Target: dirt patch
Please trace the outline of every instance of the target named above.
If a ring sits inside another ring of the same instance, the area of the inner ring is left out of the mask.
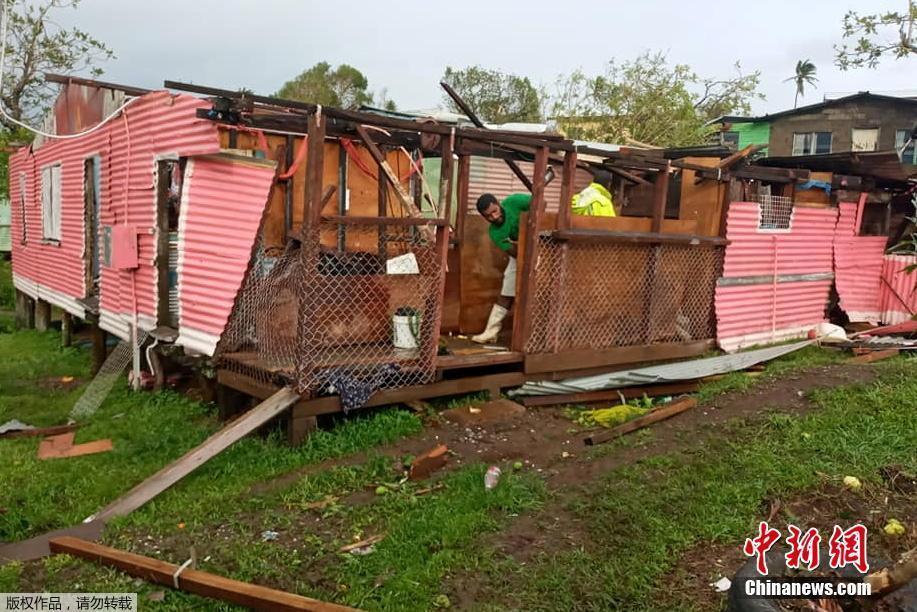
[[[868,558],[872,572],[897,561],[903,553],[917,545],[917,493],[904,493],[888,485],[867,485],[859,492],[848,491],[836,483],[826,483],[816,491],[809,492],[780,504],[776,513],[772,511],[776,501],[766,504],[771,510],[763,509],[758,520],[769,520],[770,524],[785,533],[785,525],[792,523],[802,528],[816,527],[823,538],[822,562],[817,575],[826,575],[827,553],[824,546],[835,524],[845,527],[861,522],[868,528]],[[731,579],[735,573],[747,560],[741,549],[744,540],[725,543],[704,543],[695,546],[681,556],[675,569],[660,581],[656,596],[659,601],[675,608],[688,602],[703,610],[722,610],[726,600],[726,595],[715,591],[711,584],[723,577]],[[896,537],[885,536],[882,529],[892,517],[909,527],[905,535]],[[798,609],[797,603],[788,605],[788,609]],[[917,607],[917,599],[909,603]]]
[[[37,380],[35,383],[40,389],[48,391],[69,391],[83,384],[85,380],[75,377],[66,376],[62,377],[48,377]]]

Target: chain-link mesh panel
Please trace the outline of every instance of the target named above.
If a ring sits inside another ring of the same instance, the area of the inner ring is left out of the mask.
[[[438,254],[435,229],[403,226],[348,225],[325,222],[300,245],[273,259],[260,255],[253,264],[219,348],[222,366],[263,380],[281,377],[294,382],[300,392],[325,390],[342,379],[375,388],[405,386],[433,381],[438,340],[437,336],[444,272]]]
[[[715,285],[722,265],[722,246],[622,243],[583,243],[559,241],[542,235],[536,269],[534,298],[531,306],[532,320],[531,333],[526,344],[526,353],[549,353],[579,349],[599,349],[657,343],[682,342],[713,338],[715,334],[713,307]]]

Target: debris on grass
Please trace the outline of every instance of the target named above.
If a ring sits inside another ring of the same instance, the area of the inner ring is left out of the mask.
[[[716,591],[721,593],[726,592],[730,589],[732,583],[729,578],[725,577],[721,577],[719,580],[712,584],[712,585]]]
[[[415,458],[411,464],[409,471],[409,479],[414,481],[426,479],[431,474],[445,466],[448,458],[447,454],[448,450],[447,446],[440,444]]]
[[[48,437],[42,440],[39,446],[37,454],[38,459],[43,460],[57,458],[66,458],[111,451],[113,447],[112,441],[108,439],[103,439],[76,445],[72,442],[76,433],[71,431],[66,433]]]
[[[0,436],[8,433],[32,430],[36,429],[35,427],[22,422],[17,419],[12,419],[0,426]]]
[[[378,534],[342,547],[337,551],[340,553],[350,553],[360,555],[370,554],[374,549],[375,544],[381,541],[385,538],[385,534]]]
[[[843,479],[843,484],[846,489],[853,491],[858,491],[862,489],[862,485],[861,481],[857,478],[853,476],[845,476]]]
[[[579,410],[571,411],[571,416],[574,421],[582,426],[591,428],[600,426],[603,427],[611,427],[616,426],[643,415],[649,412],[647,408],[637,406],[627,403],[606,408]]]
[[[484,477],[485,490],[490,490],[495,488],[499,482],[500,477],[502,472],[500,468],[492,465],[487,470]]]
[[[904,525],[898,520],[894,518],[890,518],[886,524],[883,528],[883,532],[887,535],[893,537],[895,537],[906,534],[906,529]]]
[[[279,532],[272,530],[264,530],[261,535],[261,541],[266,542],[272,541],[276,541],[279,537]]]

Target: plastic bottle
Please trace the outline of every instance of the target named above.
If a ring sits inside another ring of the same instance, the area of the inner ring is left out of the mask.
[[[501,475],[501,471],[499,467],[495,466],[490,466],[486,471],[484,479],[485,489],[489,490],[495,488],[499,481]]]

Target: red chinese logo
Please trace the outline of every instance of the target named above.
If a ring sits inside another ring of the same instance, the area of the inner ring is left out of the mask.
[[[867,538],[867,528],[861,524],[857,524],[845,530],[835,524],[829,543],[829,564],[832,569],[839,569],[852,564],[859,572],[866,573],[869,568],[866,554]],[[820,563],[820,545],[822,538],[816,527],[810,528],[804,531],[795,525],[789,524],[786,540],[789,549],[785,556],[787,567],[793,569],[803,568],[810,570],[816,569]],[[744,554],[750,557],[755,556],[757,572],[765,577],[768,573],[766,555],[781,538],[781,532],[769,526],[767,522],[763,521],[759,525],[757,537],[746,539],[743,548]]]
[[[792,524],[788,525],[789,534],[786,540],[791,549],[785,554],[787,568],[798,569],[802,563],[810,570],[817,568],[820,562],[819,544],[822,540],[817,528],[810,528],[803,534],[802,530]]]
[[[743,550],[747,556],[753,556],[757,555],[757,571],[762,575],[767,575],[768,571],[766,561],[766,554],[780,538],[781,534],[778,530],[769,527],[767,522],[762,521],[759,525],[759,532],[758,536],[752,539],[746,539]]]
[[[867,528],[860,523],[844,530],[835,524],[832,535],[829,541],[829,559],[830,567],[834,569],[840,569],[851,563],[859,572],[866,573],[869,567],[866,555]]]

